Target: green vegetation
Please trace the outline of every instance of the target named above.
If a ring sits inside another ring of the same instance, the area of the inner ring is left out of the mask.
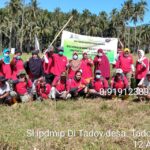
[[[72,14],[73,18],[67,27],[66,30],[77,33],[85,35],[97,36],[104,37],[115,37],[119,38],[125,46],[131,48],[133,52],[139,48],[143,48],[144,50],[149,49],[150,43],[149,45],[150,33],[150,25],[145,25],[137,26],[137,22],[138,23],[143,20],[145,12],[148,11],[147,6],[148,8],[146,1],[141,0],[138,2],[134,3],[133,0],[128,0],[124,2],[119,10],[114,8],[109,15],[105,11],[101,11],[98,15],[92,13],[86,9],[81,13],[74,9],[68,13],[64,13],[57,7],[54,12],[49,12],[38,7],[38,0],[32,0],[28,5],[24,5],[23,0],[9,0],[5,8],[1,8],[0,11],[1,24],[0,25],[0,47],[14,47],[19,48],[24,51],[30,51],[34,45],[34,39],[35,33],[40,41],[41,49],[48,46],[52,41],[56,35],[67,21]],[[58,39],[54,45],[60,44],[60,35]],[[129,23],[134,22],[134,27],[129,27]]]

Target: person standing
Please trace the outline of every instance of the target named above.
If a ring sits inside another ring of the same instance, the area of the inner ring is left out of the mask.
[[[149,70],[149,62],[148,58],[145,57],[145,54],[143,50],[138,50],[138,60],[136,62],[136,73],[135,71],[136,84],[138,85],[140,81],[144,78],[145,78],[146,75]]]
[[[42,75],[43,77],[43,65],[42,60],[39,56],[39,54],[38,56],[39,51],[35,50],[32,52],[32,56],[29,60],[28,62],[27,60],[25,67],[26,65],[26,69],[30,78],[32,81],[32,82],[41,77]]]
[[[22,59],[21,58],[22,52],[18,50],[16,52],[15,50],[15,55],[12,60],[10,64],[11,65],[12,73],[12,78],[13,80],[17,80],[17,75],[20,71],[24,70],[24,63]]]
[[[81,67],[80,67],[82,71],[82,77],[89,83],[92,78],[93,72],[92,71],[93,63],[92,59],[89,59],[88,56],[87,52],[83,52],[83,57],[81,61]]]
[[[76,52],[74,52],[72,58],[73,59],[69,61],[69,65],[67,66],[68,68],[68,77],[69,79],[74,78],[75,72],[80,69],[81,63],[81,62],[78,58],[78,53]]]
[[[63,56],[64,51],[63,47],[59,47],[58,50],[58,54],[53,54],[53,60],[54,64],[52,68],[52,71],[51,72],[56,76],[60,76],[62,72],[66,71],[67,63],[68,63],[67,58],[66,56]]]
[[[98,49],[97,54],[94,59],[94,73],[96,70],[100,70],[103,77],[107,79],[108,81],[110,77],[110,65],[109,61],[107,57],[104,53],[102,49]]]
[[[133,58],[131,54],[130,55],[130,50],[127,48],[125,48],[123,52],[123,54],[122,52],[118,58],[117,62],[116,63],[116,68],[120,68],[122,69],[124,74],[128,80],[129,84],[130,87],[131,85],[131,78],[133,74],[134,76],[135,71]]]
[[[1,73],[4,77],[5,76],[6,79],[11,79],[12,75],[12,71],[10,65],[10,50],[6,48],[3,50],[3,56],[1,56],[0,60],[1,58]]]

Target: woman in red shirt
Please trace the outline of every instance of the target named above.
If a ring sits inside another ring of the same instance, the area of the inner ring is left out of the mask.
[[[138,85],[142,78],[143,79],[144,79],[146,75],[149,70],[149,62],[148,58],[145,57],[145,54],[143,50],[138,50],[138,60],[136,62],[136,73],[135,71],[136,84]]]

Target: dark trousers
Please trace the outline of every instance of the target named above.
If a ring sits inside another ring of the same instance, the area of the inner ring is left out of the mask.
[[[8,96],[2,99],[0,99],[0,104],[11,105],[12,103],[12,97],[10,96]]]

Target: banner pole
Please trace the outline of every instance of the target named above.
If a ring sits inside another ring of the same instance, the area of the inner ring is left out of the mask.
[[[49,46],[52,46],[54,42],[55,42],[57,38],[65,28],[69,23],[72,19],[73,17],[72,15],[67,22],[63,27],[58,33],[53,40]]]

